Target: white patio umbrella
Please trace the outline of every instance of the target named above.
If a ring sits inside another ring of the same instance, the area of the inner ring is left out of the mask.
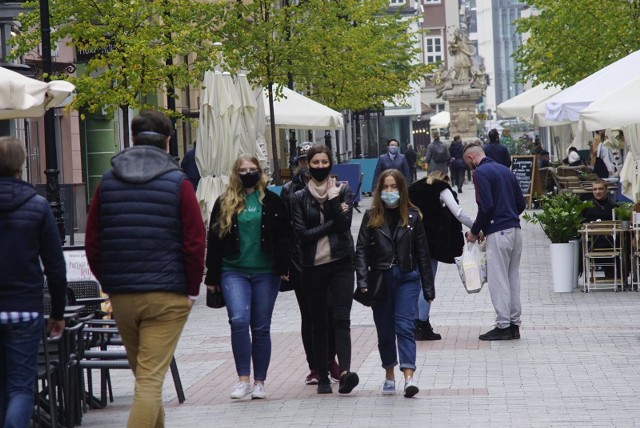
[[[235,87],[240,102],[237,112],[238,119],[236,123],[234,139],[234,148],[238,150],[238,155],[243,154],[256,155],[256,141],[257,137],[256,126],[256,111],[258,103],[245,74],[240,74],[236,76]]]
[[[324,105],[302,95],[286,87],[281,87],[276,91],[282,91],[283,97],[274,101],[274,111],[276,127],[280,128],[301,129],[313,129],[332,130],[344,128],[344,122],[342,113],[336,111]],[[263,91],[264,95],[263,100],[265,112],[269,110],[267,93]],[[267,123],[270,123],[271,118],[268,114],[266,117]]]
[[[200,113],[197,137],[196,156],[196,164],[199,170],[201,177],[196,194],[200,205],[204,220],[208,222],[215,201],[228,185],[228,175],[233,162],[237,156],[237,151],[233,148],[235,128],[232,128],[232,116],[237,108],[237,97],[230,73],[225,73],[206,71],[203,84],[204,88],[201,98]]]
[[[603,68],[572,86],[560,92],[546,101],[546,119],[556,121],[578,121],[580,112],[586,108],[593,102],[619,89],[637,79],[640,66],[640,50],[639,50]]]
[[[557,86],[552,86],[548,87],[544,84],[540,84],[498,105],[496,110],[501,117],[517,117],[536,126],[553,126],[561,123],[549,121],[545,120],[546,107],[544,102],[552,96],[560,92],[561,88]]]
[[[267,174],[271,174],[268,158],[268,152],[265,137],[266,120],[265,105],[261,100],[263,100],[263,90],[261,87],[253,88],[253,94],[256,101],[257,107],[255,111],[256,135],[256,139],[255,143],[256,149],[256,156],[259,161],[262,168]]]
[[[430,118],[430,127],[433,128],[446,128],[450,123],[450,113],[446,111],[443,111],[435,115]]]
[[[75,86],[67,81],[59,81],[45,82],[30,78],[13,71],[0,67],[0,120],[19,118],[23,118],[40,117],[44,115],[46,109],[59,106],[75,90]]]

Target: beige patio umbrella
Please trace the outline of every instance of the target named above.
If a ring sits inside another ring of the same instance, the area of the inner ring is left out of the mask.
[[[63,103],[67,97],[69,97],[75,89],[74,85],[66,81],[57,81],[45,82],[27,77],[19,73],[0,67],[0,120],[19,118],[25,118],[40,117],[44,115],[46,109],[56,107]]]
[[[228,176],[233,162],[237,156],[237,152],[234,148],[234,141],[235,127],[232,127],[232,116],[237,109],[238,100],[231,75],[228,71],[224,73],[207,71],[204,78],[197,137],[196,156],[196,163],[201,176],[196,195],[199,202],[205,223],[207,223],[216,200],[228,185]]]

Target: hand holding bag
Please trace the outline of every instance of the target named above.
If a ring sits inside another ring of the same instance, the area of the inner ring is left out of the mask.
[[[206,301],[206,305],[211,308],[223,308],[226,304],[222,292],[219,288],[213,292],[207,288]]]
[[[483,286],[487,281],[487,270],[486,245],[475,242],[473,243],[468,243],[464,246],[463,253],[460,257],[455,257],[455,262],[461,279],[467,293],[471,294],[480,292]]]
[[[353,298],[356,301],[367,307],[371,307],[386,301],[386,289],[384,281],[384,270],[374,269],[369,271],[367,277],[367,292],[363,293],[360,288],[356,288]]]

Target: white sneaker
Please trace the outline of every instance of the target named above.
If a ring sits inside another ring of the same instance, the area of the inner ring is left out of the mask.
[[[264,383],[255,383],[253,387],[253,390],[251,394],[251,398],[254,399],[264,399],[268,396],[267,395],[265,388]]]
[[[238,382],[234,387],[231,394],[230,393],[230,398],[235,399],[241,399],[248,395],[249,394],[251,394],[252,390],[251,384],[248,382]]]
[[[412,377],[405,379],[404,393],[404,397],[409,398],[410,398],[416,395],[419,391],[419,389]]]
[[[396,391],[396,389],[395,380],[386,379],[383,385],[382,392],[383,395],[395,395]]]

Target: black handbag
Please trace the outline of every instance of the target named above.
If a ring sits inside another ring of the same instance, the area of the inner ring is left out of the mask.
[[[367,307],[372,307],[377,305],[386,301],[386,288],[384,280],[384,270],[374,269],[368,271],[367,278],[367,292],[361,292],[360,288],[356,288],[353,298],[356,301]]]
[[[206,305],[211,308],[223,308],[226,304],[221,290],[213,291],[207,289],[206,300]]]

